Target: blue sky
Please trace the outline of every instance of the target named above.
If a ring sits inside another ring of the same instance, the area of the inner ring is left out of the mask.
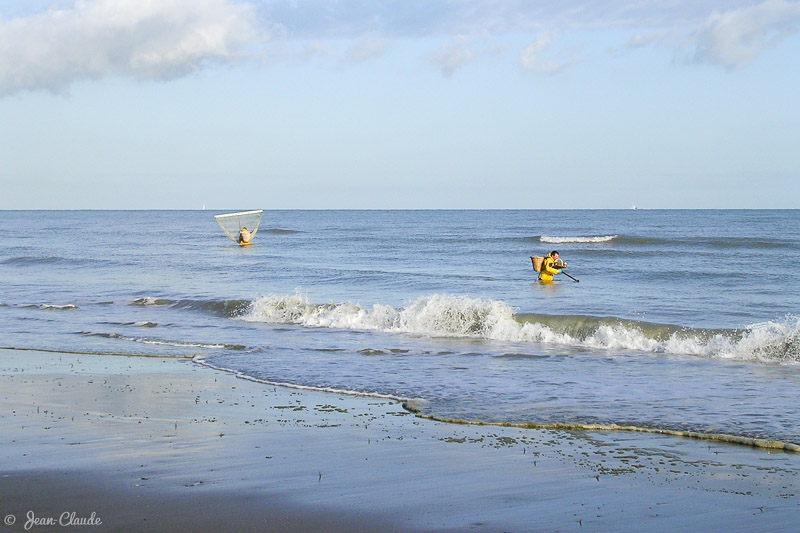
[[[605,1],[348,0],[240,1],[217,0],[25,0],[0,3],[0,209],[113,209],[440,208],[702,208],[800,208],[800,1],[612,0]]]

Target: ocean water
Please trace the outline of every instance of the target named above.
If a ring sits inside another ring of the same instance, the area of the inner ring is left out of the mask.
[[[799,448],[800,437],[800,211],[653,211],[649,210],[523,211],[266,211],[252,246],[239,248],[221,233],[210,211],[0,211],[0,347],[92,353],[192,357],[196,363],[229,370],[262,382],[399,398],[424,415],[440,419],[539,426],[626,428]],[[529,256],[545,254],[557,248],[577,283],[560,275],[554,284],[537,283]]]

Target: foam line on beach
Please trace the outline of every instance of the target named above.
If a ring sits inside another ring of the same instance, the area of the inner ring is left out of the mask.
[[[228,373],[240,379],[266,385],[293,389],[389,400],[400,403],[403,409],[419,418],[441,423],[461,425],[507,427],[542,430],[575,430],[591,432],[596,431],[619,431],[645,433],[712,441],[747,446],[756,448],[800,453],[800,444],[775,440],[761,439],[743,436],[688,430],[682,430],[631,425],[566,422],[543,423],[523,422],[495,422],[457,419],[424,413],[415,404],[426,401],[422,399],[410,399],[372,392],[363,392],[325,387],[306,386],[257,378],[241,372],[212,364],[196,356],[192,361],[211,369]]]
[[[423,419],[444,423],[477,426],[515,427],[524,429],[602,431],[622,431],[655,434],[694,439],[706,440],[772,450],[779,450],[796,453],[800,453],[800,444],[775,440],[762,439],[743,436],[687,430],[679,430],[630,425],[609,424],[567,423],[530,423],[494,422],[454,419],[431,414],[424,414],[408,402],[402,402],[403,408]]]

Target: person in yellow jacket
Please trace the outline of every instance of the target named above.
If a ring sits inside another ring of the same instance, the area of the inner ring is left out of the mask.
[[[554,250],[546,256],[542,264],[538,279],[544,282],[552,282],[555,275],[563,273],[560,268],[556,268],[556,265],[560,265],[562,264],[559,259],[559,252]]]
[[[238,243],[242,246],[249,245],[252,237],[251,232],[244,226],[240,231],[238,238]]]

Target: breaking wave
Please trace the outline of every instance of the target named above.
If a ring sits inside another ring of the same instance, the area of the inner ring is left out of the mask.
[[[246,321],[354,330],[368,330],[433,337],[460,337],[512,342],[526,342],[569,347],[609,350],[692,355],[754,361],[788,363],[800,362],[800,316],[788,316],[783,319],[755,324],[739,330],[713,330],[686,328],[606,317],[515,314],[509,305],[501,301],[477,299],[464,296],[435,294],[417,299],[400,308],[381,304],[365,307],[352,303],[313,304],[300,294],[290,295],[272,295],[256,298],[239,318]]]
[[[241,313],[247,309],[250,302],[245,300],[176,300],[154,297],[142,297],[131,301],[129,305],[140,306],[166,306],[178,309],[185,309],[202,311],[226,317],[232,317]]]
[[[171,300],[153,297],[141,297],[143,298],[138,298],[132,301],[130,305],[143,306],[149,306],[170,305],[175,302]]]
[[[612,241],[618,237],[618,235],[594,236],[568,236],[562,237],[541,235],[539,239],[541,243],[553,243],[557,244],[564,243],[603,243]]]
[[[73,310],[78,309],[78,306],[71,304],[30,304],[26,305],[22,305],[19,307],[26,308],[37,308],[43,310]]]
[[[634,235],[614,235],[578,236],[552,236],[542,235],[531,239],[542,243],[561,244],[571,244],[614,243],[615,245],[661,247],[689,246],[716,249],[782,249],[793,244],[788,239],[772,239],[741,237],[701,237],[685,236],[677,238],[670,238]]]
[[[115,326],[128,326],[150,328],[154,328],[159,327],[158,323],[150,321],[119,322],[109,321],[100,323]]]

